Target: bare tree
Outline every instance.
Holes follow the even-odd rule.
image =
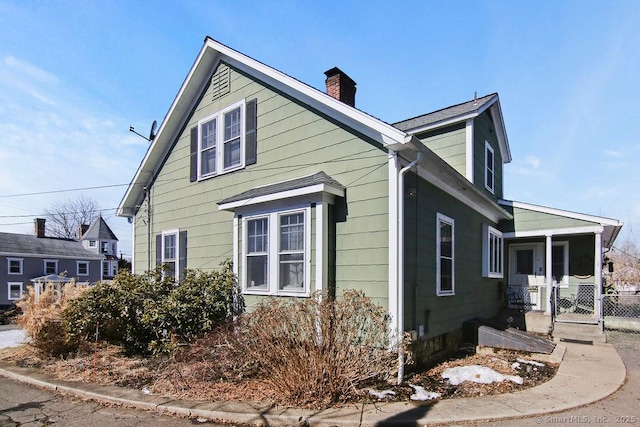
[[[79,226],[83,224],[89,224],[96,219],[100,211],[98,203],[93,199],[83,195],[75,199],[62,202],[55,202],[50,209],[45,209],[45,216],[47,220],[47,234],[54,237],[67,238],[77,238],[78,230]]]
[[[616,242],[612,250],[607,253],[607,257],[614,263],[614,271],[610,277],[612,284],[623,285],[640,285],[640,246],[632,225],[630,224],[626,238]]]

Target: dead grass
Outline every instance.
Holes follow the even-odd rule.
[[[36,348],[29,345],[0,350],[0,362],[22,366],[39,368],[61,380],[121,386],[140,390],[146,388],[153,394],[188,400],[211,401],[238,401],[259,402],[284,405],[282,398],[265,379],[253,377],[239,377],[222,373],[207,356],[220,342],[215,343],[210,336],[208,342],[200,341],[194,345],[185,347],[178,356],[170,358],[157,358],[125,357],[119,347],[111,345],[100,347],[95,358],[91,348],[84,348],[75,356],[67,359],[43,358]],[[336,406],[351,402],[372,401],[368,388],[395,390],[397,401],[407,401],[413,390],[407,384],[422,385],[426,390],[440,393],[443,399],[483,396],[514,392],[538,385],[551,379],[556,373],[558,365],[546,363],[544,368],[523,366],[517,371],[510,366],[518,358],[529,359],[527,353],[502,352],[490,355],[478,354],[465,357],[459,357],[441,363],[429,369],[408,374],[403,386],[393,386],[381,381],[369,383],[352,394],[348,401],[337,402]],[[441,378],[442,372],[447,368],[467,365],[480,365],[489,367],[505,375],[521,375],[525,384],[521,385],[508,381],[490,384],[479,384],[468,382],[453,387]],[[306,404],[297,406],[312,408],[319,406]]]

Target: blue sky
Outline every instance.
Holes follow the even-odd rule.
[[[499,92],[513,159],[505,168],[505,196],[509,199],[620,219],[625,223],[622,238],[636,238],[640,215],[640,135],[637,130],[640,124],[640,1],[418,1],[414,2],[350,1],[106,1],[0,0],[0,232],[33,233],[33,220],[55,201],[73,199],[84,193],[98,201],[108,222],[120,239],[120,250],[130,256],[131,234],[127,220],[113,215],[149,144],[129,131],[129,125],[146,135],[153,120],[161,122],[196,57],[206,35],[323,91],[325,71],[337,65],[357,81],[356,107],[390,123],[469,100],[475,95]],[[61,191],[91,187],[105,187],[76,191]]]

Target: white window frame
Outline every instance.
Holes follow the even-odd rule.
[[[89,274],[89,268],[90,264],[89,261],[76,261],[76,268],[77,276],[88,276]],[[86,265],[86,273],[81,273],[80,270],[80,265],[82,264]]]
[[[7,286],[8,292],[7,297],[9,301],[16,301],[21,299],[23,294],[23,283],[21,282],[8,282],[8,288]],[[11,294],[12,287],[16,287],[14,286],[18,286],[20,291],[20,296],[17,298],[12,297]]]
[[[96,247],[96,240],[89,240],[89,247]]]
[[[180,257],[180,234],[179,229],[174,229],[172,230],[167,230],[162,232],[161,245],[161,263],[164,264],[167,262],[172,262],[174,265],[174,278],[176,283],[179,283],[180,273],[179,263]],[[165,238],[170,235],[174,235],[175,239],[174,258],[165,258]]]
[[[224,174],[238,170],[245,167],[245,146],[246,142],[245,133],[245,121],[246,114],[245,101],[244,99],[198,121],[198,139],[197,162],[197,170],[198,180],[201,180]],[[224,148],[224,118],[225,114],[240,107],[240,163],[226,168],[224,166],[224,159],[225,155]],[[215,147],[208,147],[204,149],[215,148],[215,170],[206,174],[202,173],[202,155],[203,151],[202,144],[202,138],[203,134],[202,129],[203,125],[212,121],[216,119],[216,140]]]
[[[311,206],[282,210],[272,210],[242,217],[242,283],[243,293],[253,295],[306,296],[310,296],[311,282]],[[294,291],[290,289],[280,289],[279,280],[281,247],[280,236],[280,217],[291,214],[302,213],[304,217],[304,248],[303,252],[304,286],[300,291]],[[248,278],[247,257],[249,257],[248,249],[248,221],[267,218],[268,241],[267,246],[267,283],[265,287],[254,287],[248,286]]]
[[[562,282],[557,282],[553,276],[553,258],[552,261],[552,271],[548,273],[551,275],[552,279],[555,283],[559,284],[561,288],[566,288],[569,284],[569,241],[562,241],[558,242],[552,242],[552,247],[563,247],[564,269]]]
[[[57,274],[58,270],[58,260],[50,259],[44,259],[44,275],[55,274]],[[54,265],[54,272],[52,273],[47,272],[47,264],[49,263],[53,263]]]
[[[455,295],[455,220],[441,213],[437,213],[436,220],[436,276],[437,296],[450,296]],[[443,257],[441,253],[441,222],[450,225],[451,229],[451,290],[442,290],[441,283],[441,258]]]
[[[8,275],[22,275],[23,273],[23,263],[24,259],[22,258],[7,258],[7,271]],[[19,264],[19,272],[12,272],[11,269],[11,263],[17,261]]]
[[[493,148],[488,141],[485,141],[484,160],[485,165],[484,176],[485,188],[493,194],[495,193],[495,152]],[[487,155],[489,151],[491,154],[491,165],[487,161]],[[491,175],[491,181],[489,182],[488,176],[490,171]]]
[[[504,256],[505,250],[503,233],[490,225],[483,224],[483,234],[482,238],[483,246],[483,277],[494,278],[504,278]],[[498,259],[495,258],[497,254]]]

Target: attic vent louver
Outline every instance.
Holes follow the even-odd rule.
[[[228,66],[221,62],[215,74],[213,75],[211,83],[212,89],[212,99],[215,100],[220,98],[230,92],[230,71]]]

